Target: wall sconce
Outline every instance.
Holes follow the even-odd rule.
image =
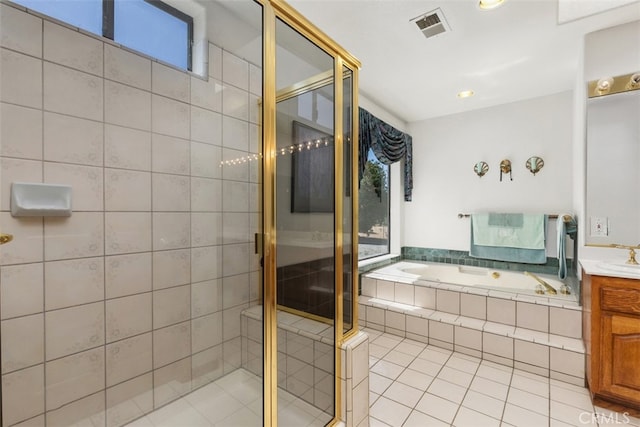
[[[596,86],[596,92],[601,95],[605,94],[610,92],[614,82],[614,79],[611,77],[605,77],[607,78],[602,78],[597,81]]]
[[[476,163],[473,168],[475,173],[480,177],[484,176],[488,171],[489,167],[487,163],[483,161]]]
[[[509,174],[511,182],[513,180],[512,175],[512,169],[510,160],[506,159],[505,159],[501,161],[500,166],[500,181],[502,181],[502,175],[505,174]]]
[[[632,75],[631,76],[625,88],[627,90],[631,90],[640,89],[640,73],[636,73]]]
[[[588,83],[588,97],[591,98],[603,96],[636,90],[640,90],[640,72],[629,73],[629,74],[614,76],[607,76],[597,80],[593,80]]]
[[[543,168],[544,164],[544,162],[542,158],[535,156],[529,158],[526,162],[526,167],[534,176]]]

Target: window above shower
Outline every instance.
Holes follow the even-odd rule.
[[[382,163],[378,160],[371,149],[367,154],[367,160],[364,173],[360,182],[359,197],[359,237],[358,252],[359,260],[362,260],[388,254],[390,253],[390,232],[389,228],[390,218],[390,166]]]
[[[192,70],[192,52],[194,28],[194,18],[164,2],[156,0],[86,0],[80,1],[58,0],[13,0],[18,4],[90,32],[112,40],[118,43],[184,70]]]

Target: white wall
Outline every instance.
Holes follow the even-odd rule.
[[[555,213],[572,212],[572,112],[573,96],[571,91],[489,108],[410,123],[408,132],[413,136],[414,172],[413,202],[404,203],[404,233],[403,246],[410,246],[460,250],[469,250],[469,219],[458,219],[457,214],[484,211]],[[546,165],[535,177],[525,167],[525,161],[532,156],[541,156]],[[510,159],[513,167],[513,182],[505,175],[500,183],[499,163],[503,159]],[[555,256],[555,222],[550,220],[547,249],[550,256]],[[473,172],[473,166],[480,161],[488,162],[490,169],[481,179]]]

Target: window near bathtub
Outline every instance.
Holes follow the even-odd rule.
[[[367,156],[367,160],[362,178],[360,182],[359,197],[359,243],[358,248],[360,260],[390,253],[390,243],[389,224],[390,212],[389,195],[390,191],[389,166],[381,163],[370,148]]]
[[[15,2],[33,10],[93,33],[110,39],[125,46],[185,70],[192,70],[193,19],[192,17],[159,0],[23,0],[14,0]]]

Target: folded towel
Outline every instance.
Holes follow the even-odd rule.
[[[577,234],[577,224],[574,217],[569,214],[562,214],[558,216],[556,225],[557,239],[557,255],[559,263],[558,277],[561,279],[565,279],[567,275],[566,246],[566,236],[568,235],[575,241]],[[565,217],[569,217],[570,221],[564,221]]]
[[[472,224],[474,232],[474,244],[480,246],[504,247],[526,249],[545,249],[545,215],[541,214],[508,214],[482,213],[472,215]]]

